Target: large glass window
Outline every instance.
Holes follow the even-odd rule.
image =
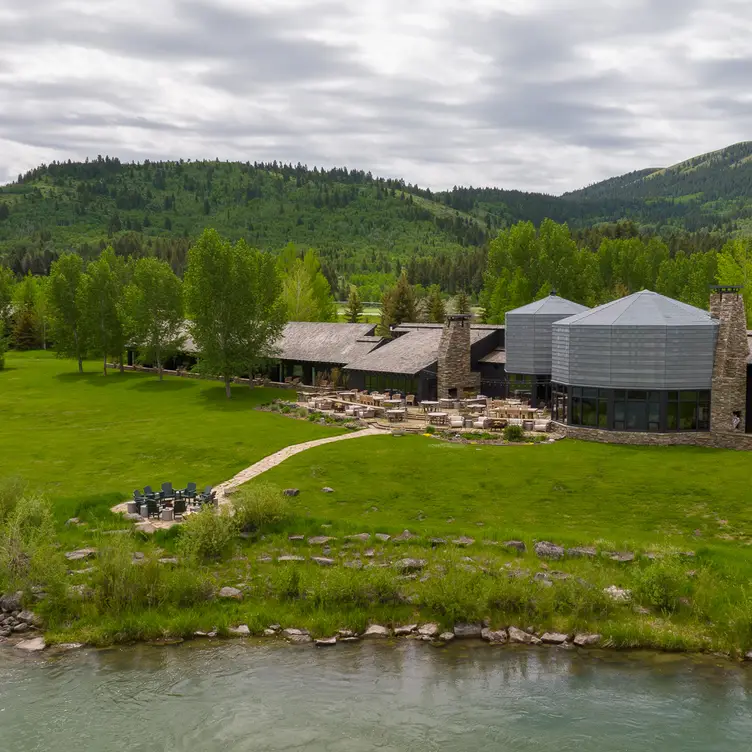
[[[598,403],[598,389],[583,389],[581,422],[582,426],[595,427],[598,425],[597,415]]]
[[[387,390],[400,392],[404,395],[410,394],[417,395],[418,385],[418,379],[414,377],[404,376],[395,374],[375,373],[370,373],[365,375],[365,390],[381,392]]]

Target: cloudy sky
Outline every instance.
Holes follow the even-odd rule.
[[[309,165],[347,165],[441,189],[458,184],[488,185],[558,193],[629,170],[668,164],[752,137],[752,2],[748,0],[0,0],[0,183],[44,161],[110,154],[126,160],[181,158],[300,161]]]

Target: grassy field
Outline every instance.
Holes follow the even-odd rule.
[[[252,408],[285,393],[236,387],[233,401],[226,402],[221,384],[126,373],[101,376],[95,363],[80,377],[71,364],[41,353],[11,354],[0,378],[0,479],[16,475],[51,501],[54,517],[47,520],[41,503],[0,490],[0,589],[24,589],[28,604],[43,613],[49,641],[79,640],[98,644],[170,637],[246,624],[257,634],[271,623],[307,628],[322,636],[340,628],[360,630],[370,621],[395,624],[436,620],[446,629],[458,621],[486,619],[495,627],[512,624],[545,630],[600,632],[607,646],[719,651],[737,655],[752,648],[752,492],[748,484],[749,454],[684,447],[619,447],[571,441],[521,446],[459,445],[424,436],[380,436],[332,444],[301,453],[241,488],[234,497],[237,515],[194,515],[184,526],[152,536],[109,534],[129,525],[107,509],[146,483],[216,483],[284,445],[333,434],[336,430]],[[568,546],[593,546],[597,556],[542,560],[532,551],[536,539]],[[84,545],[98,548],[96,560],[67,562],[62,553]],[[212,596],[229,584],[245,594],[241,601],[219,601]],[[632,594],[628,602],[615,602],[603,591],[613,585]],[[420,560],[419,573],[406,576],[399,562],[406,557]],[[528,550],[521,554],[500,544],[509,539],[524,540]],[[612,552],[634,552],[634,561],[614,561]],[[256,521],[248,526],[243,505],[252,502]],[[37,606],[33,592],[41,588],[49,597]],[[283,498],[281,488],[299,488],[297,497]],[[65,518],[76,515],[81,525],[63,526]],[[405,528],[416,537],[394,540]],[[306,538],[330,535],[326,543]],[[322,567],[311,557],[327,557]],[[302,557],[284,564],[284,556]]]
[[[223,482],[245,467],[289,444],[335,435],[339,430],[253,410],[259,404],[288,394],[284,391],[234,386],[232,400],[226,400],[221,383],[168,377],[161,383],[153,374],[112,372],[105,378],[98,363],[85,363],[85,374],[78,374],[75,362],[55,359],[50,352],[10,353],[7,357],[7,368],[0,372],[0,478],[16,476],[53,500],[60,519],[78,515],[85,508],[104,509],[131,496],[133,489],[170,480],[177,488],[192,480],[201,486]]]

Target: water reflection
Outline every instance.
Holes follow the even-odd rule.
[[[20,657],[11,651],[0,651],[0,750],[190,750],[299,750],[329,752],[371,750],[474,750],[640,752],[661,748],[661,752],[748,751],[752,728],[752,671],[719,661],[684,657],[594,652],[585,655],[561,650],[494,649],[476,642],[439,649],[420,643],[404,642],[397,645],[370,643],[317,650],[301,646],[190,643],[182,646],[92,650],[51,658]]]

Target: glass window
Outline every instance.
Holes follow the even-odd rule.
[[[678,392],[676,391],[669,391],[668,393],[668,397],[669,401],[678,401]]]
[[[696,403],[698,399],[698,393],[694,391],[684,391],[680,393],[680,401],[685,402],[691,402]]]
[[[660,406],[659,402],[648,402],[648,431],[660,431]]]
[[[607,400],[602,395],[598,402],[598,427],[602,429],[608,429],[608,404]]]
[[[647,393],[644,391],[638,391],[630,390],[628,393],[628,399],[630,400],[645,401],[647,397]]]
[[[679,407],[679,430],[684,431],[690,431],[697,430],[697,406],[695,402],[687,402],[681,401]]]
[[[697,430],[702,431],[710,431],[710,409],[709,404],[700,404],[698,408]]]
[[[625,403],[622,398],[619,400],[615,400],[614,405],[614,430],[625,430],[626,426],[625,419]]]
[[[597,427],[597,398],[586,396],[582,398],[582,425],[584,426]]]
[[[570,423],[573,425],[581,425],[581,404],[582,400],[581,397],[573,396],[572,400],[570,416]]]
[[[667,429],[670,431],[677,431],[679,422],[678,415],[679,415],[677,402],[669,402],[667,406]]]
[[[626,423],[627,430],[636,431],[645,431],[647,428],[647,418],[646,403],[642,401],[631,400],[627,402]]]

